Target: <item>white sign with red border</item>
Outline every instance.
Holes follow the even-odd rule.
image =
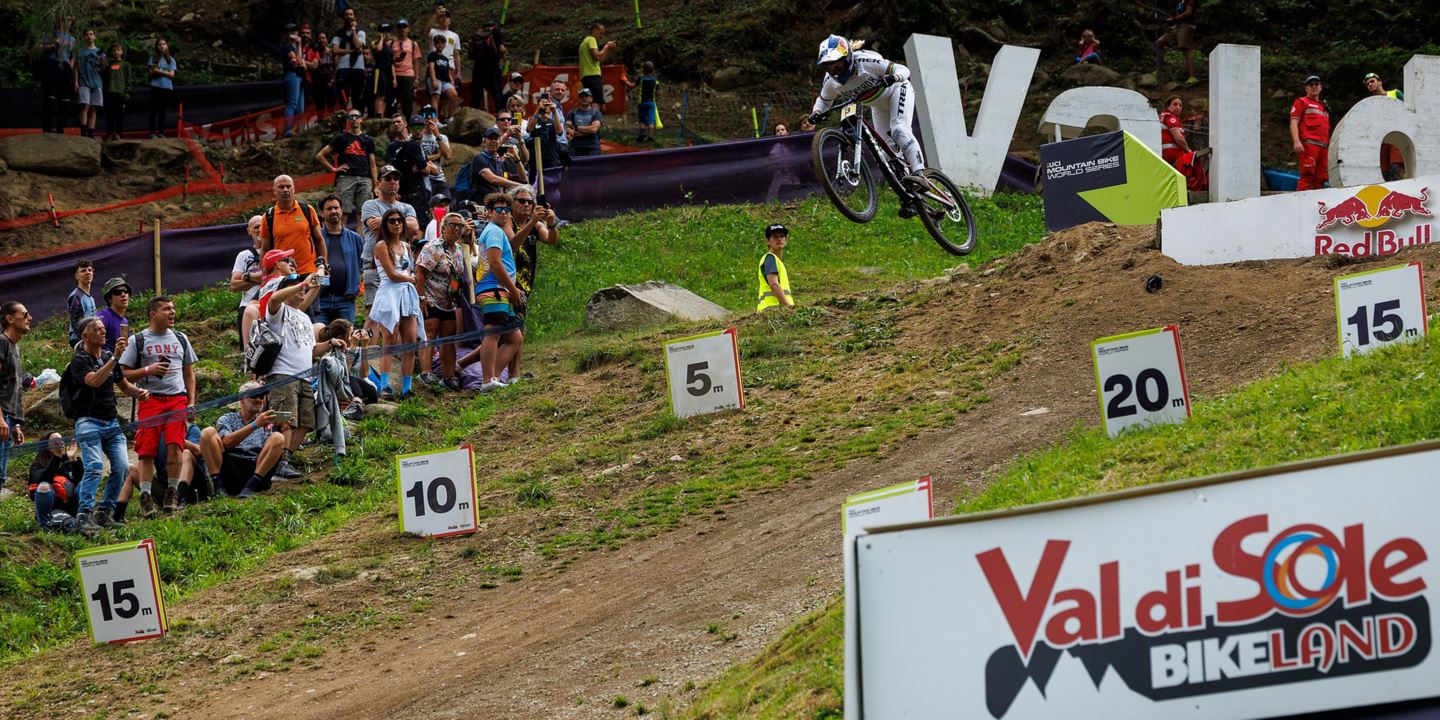
[[[727,410],[743,408],[744,402],[738,350],[737,332],[734,327],[725,330],[673,340],[664,344],[664,351],[672,413],[681,418]]]
[[[424,536],[443,537],[473,533],[478,529],[478,508],[472,447],[465,445],[454,449],[404,455],[396,457],[398,484],[399,519],[402,532]]]
[[[1429,333],[1421,263],[1417,261],[1404,265],[1385,268],[1339,277],[1334,279],[1339,342],[1342,355],[1362,354],[1387,345],[1414,340]]]
[[[91,637],[96,644],[123,643],[162,637],[168,628],[160,582],[153,538],[139,541],[112,545],[80,551],[75,556]]]
[[[1440,655],[1433,642],[1440,615],[1440,508],[1440,440],[1421,444],[1155,486],[1097,497],[877,529],[855,539],[862,718],[1060,718],[1245,720],[1428,698],[1440,709]]]
[[[1091,346],[1103,424],[1111,438],[1132,427],[1185,422],[1190,417],[1191,406],[1182,358],[1177,325],[1094,340]]]
[[[865,533],[867,528],[926,520],[933,517],[933,506],[930,477],[926,476],[914,482],[900,484],[848,497],[842,507],[842,531],[844,540],[845,582],[845,716],[849,718],[858,717],[858,629],[855,602],[855,579],[852,571],[854,538]]]

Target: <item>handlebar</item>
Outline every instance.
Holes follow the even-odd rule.
[[[817,114],[817,124],[827,119],[832,114],[856,102],[859,97],[883,84],[883,79],[876,77],[867,81],[856,88],[843,98],[832,104],[829,109]]]

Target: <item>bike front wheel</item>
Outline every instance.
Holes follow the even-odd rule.
[[[917,176],[908,176],[903,180],[917,205],[916,209],[926,229],[941,247],[949,253],[960,256],[970,254],[977,247],[977,234],[972,212],[964,196],[952,181],[937,169],[927,168]]]
[[[842,215],[854,222],[865,223],[873,219],[878,209],[878,194],[876,184],[863,152],[857,153],[854,139],[842,129],[833,127],[822,130],[816,134],[812,143],[812,162],[814,170],[826,194]]]

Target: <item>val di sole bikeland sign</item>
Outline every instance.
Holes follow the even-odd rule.
[[[1440,660],[1432,652],[1440,542],[1440,440],[1422,444],[1169,484],[1080,500],[883,528],[854,540],[858,597],[861,718],[883,718],[1263,718],[1440,697]]]

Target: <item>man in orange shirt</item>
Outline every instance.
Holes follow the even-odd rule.
[[[1305,79],[1305,94],[1294,101],[1290,115],[1290,131],[1293,149],[1299,160],[1300,177],[1297,186],[1297,191],[1324,188],[1328,180],[1328,145],[1330,137],[1330,126],[1328,108],[1319,98],[1324,85],[1318,75],[1311,75]]]
[[[262,228],[263,245],[261,255],[273,249],[294,251],[293,258],[300,274],[307,275],[316,271],[317,257],[328,265],[328,251],[323,237],[320,231],[321,221],[314,209],[296,198],[294,181],[289,175],[280,175],[275,178],[273,185],[276,202],[272,208],[266,211]]]

